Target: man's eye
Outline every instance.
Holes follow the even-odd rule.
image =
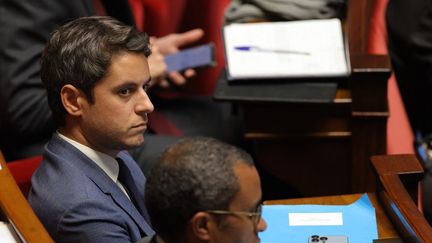
[[[144,92],[145,90],[147,92],[150,88],[152,86],[151,82],[147,82],[147,83],[143,85]]]
[[[122,96],[126,96],[130,95],[131,91],[130,89],[123,89],[119,91],[119,94]]]

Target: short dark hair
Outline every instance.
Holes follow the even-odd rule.
[[[153,168],[146,184],[146,192],[145,196],[146,204],[154,229],[164,239],[176,239],[184,234],[188,223],[196,212],[208,210],[221,210],[228,209],[230,203],[240,189],[239,183],[234,171],[234,165],[238,163],[244,163],[250,166],[254,165],[252,157],[243,150],[213,138],[203,137],[192,137],[184,139],[173,145],[163,154],[160,161]]]
[[[105,76],[110,65],[113,56],[127,52],[141,53],[147,57],[151,54],[148,37],[146,34],[138,31],[133,27],[124,24],[117,20],[107,16],[95,16],[91,17],[82,17],[69,22],[54,31],[42,55],[41,62],[41,78],[47,91],[48,101],[54,117],[58,125],[64,125],[64,119],[66,111],[61,102],[60,93],[61,88],[66,84],[70,84],[83,91],[90,102],[94,102],[93,91],[95,84]]]

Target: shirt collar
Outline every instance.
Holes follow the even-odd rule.
[[[58,131],[57,132],[57,133],[61,139],[62,139],[74,146],[88,157],[97,165],[116,183],[118,178],[119,170],[119,166],[117,161],[112,157],[104,153],[95,150],[78,142],[67,137],[63,135]]]

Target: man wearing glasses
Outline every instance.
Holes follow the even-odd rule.
[[[185,139],[173,145],[163,154],[161,159],[152,171],[146,185],[145,201],[154,228],[158,235],[150,239],[144,239],[139,242],[187,242],[191,243],[200,242],[248,243],[259,242],[258,233],[266,229],[266,223],[261,217],[261,190],[260,179],[256,170],[251,156],[242,150],[212,138],[196,137]]]

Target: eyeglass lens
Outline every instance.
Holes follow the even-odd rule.
[[[259,204],[257,207],[256,212],[257,213],[253,215],[252,218],[256,225],[258,225],[261,219],[262,211],[262,204]]]

